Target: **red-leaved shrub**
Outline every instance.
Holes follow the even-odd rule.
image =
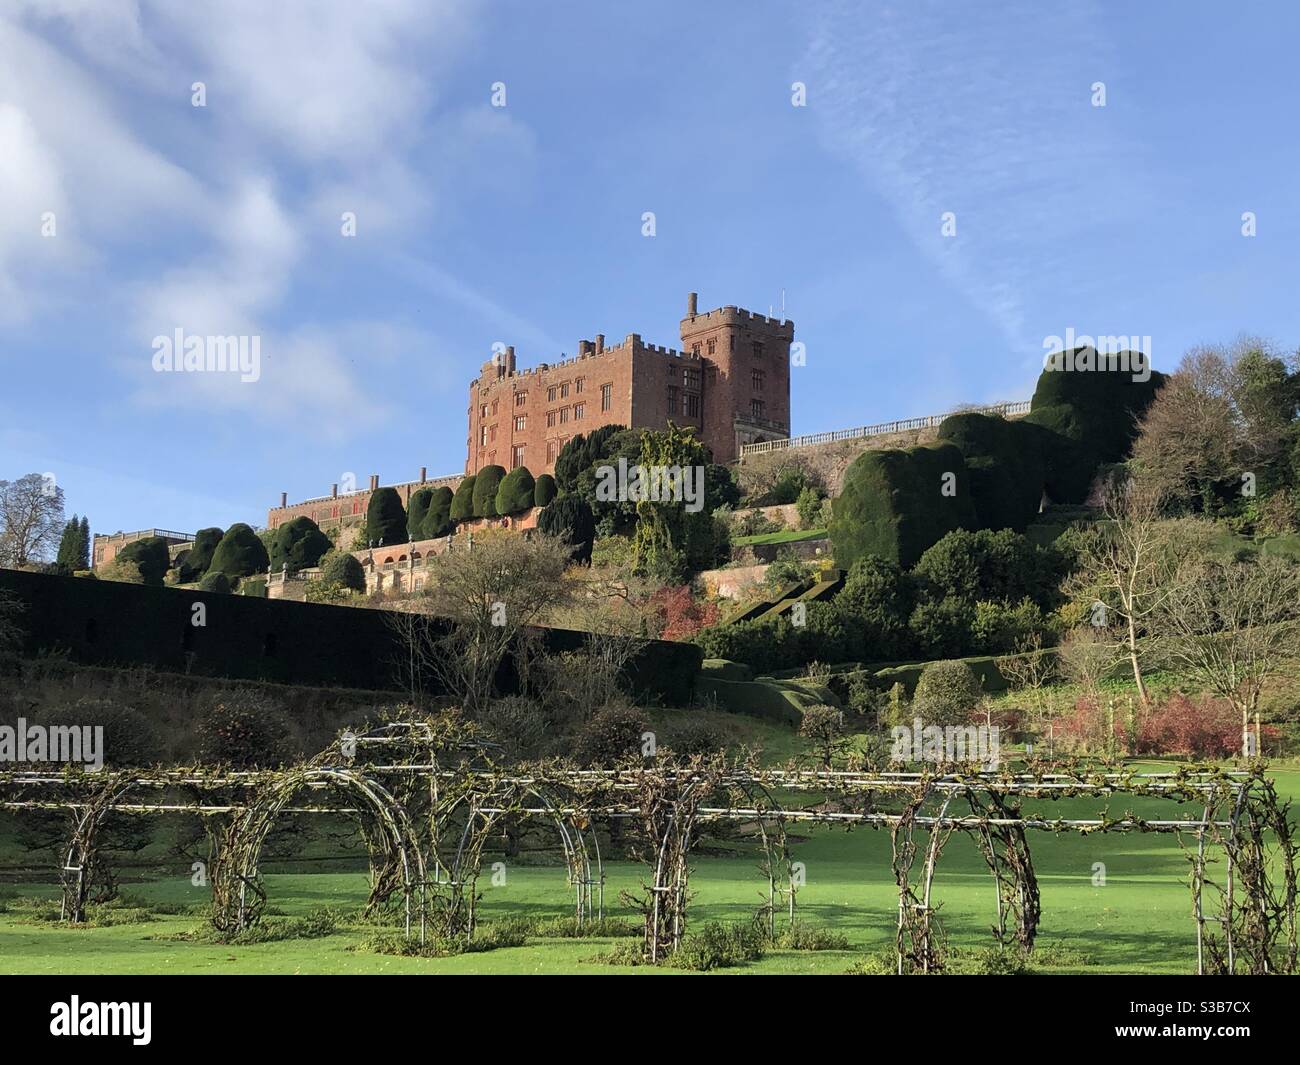
[[[1241,723],[1239,714],[1227,700],[1206,695],[1193,698],[1177,692],[1168,696],[1162,704],[1154,708],[1140,720],[1137,741],[1138,754],[1180,754],[1199,759],[1229,757],[1241,749]]]
[[[664,587],[653,594],[651,602],[660,620],[662,640],[687,640],[702,629],[716,623],[721,615],[715,603],[698,600],[693,597],[688,585]]]

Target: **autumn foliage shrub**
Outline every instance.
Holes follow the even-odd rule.
[[[651,602],[660,622],[661,638],[671,640],[688,640],[705,627],[715,624],[719,619],[720,613],[716,603],[695,599],[688,585],[661,588],[653,596]]]
[[[1174,692],[1160,705],[1152,709],[1140,722],[1137,741],[1138,754],[1180,754],[1199,759],[1229,757],[1241,749],[1241,723],[1239,714],[1227,700],[1205,695],[1194,697]]]

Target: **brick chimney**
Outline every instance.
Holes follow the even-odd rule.
[[[287,492],[282,492],[280,502],[280,508],[284,508],[287,507]]]
[[[693,318],[697,316],[698,293],[694,292],[689,292],[687,302],[687,316]]]
[[[338,495],[338,484],[336,483],[331,486],[331,499],[337,499]]]
[[[422,485],[426,482],[427,476],[427,467],[421,465],[419,476],[419,481]]]
[[[369,487],[372,492],[376,490],[379,486],[379,474],[371,474],[369,481]]]
[[[601,354],[604,350],[604,344],[605,338],[604,334],[597,333],[595,339],[595,354]]]

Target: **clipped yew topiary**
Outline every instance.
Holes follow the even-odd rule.
[[[530,471],[525,466],[519,466],[509,472],[500,483],[495,498],[495,510],[498,515],[515,515],[531,509],[534,505],[535,481]]]
[[[249,525],[237,522],[227,530],[214,552],[209,572],[220,572],[233,579],[266,572],[269,566],[269,555],[262,541]]]
[[[982,527],[991,529],[1010,528],[1021,532],[1039,512],[1047,476],[1047,459],[1056,443],[1054,434],[1041,426],[980,413],[961,413],[945,419],[938,429],[938,440],[953,444],[962,452],[969,475],[976,516]]]
[[[215,571],[205,575],[199,583],[199,589],[205,592],[227,594],[231,591],[231,583],[225,574],[219,571]]]
[[[1165,375],[1150,370],[1146,380],[1134,380],[1147,374],[1136,371],[1139,365],[1132,354],[1101,355],[1086,347],[1048,357],[1048,367],[1040,374],[1031,405],[1031,412],[1023,421],[1046,428],[1064,438],[1048,454],[1048,494],[1057,503],[1083,503],[1099,464],[1123,461],[1136,437],[1136,424],[1166,380]]]
[[[224,534],[222,529],[214,526],[198,530],[193,545],[178,563],[180,583],[189,583],[199,580],[209,569],[213,555]]]
[[[547,506],[558,496],[558,489],[555,479],[549,474],[543,473],[536,478],[534,493],[533,505],[539,507]]]
[[[382,487],[375,490],[370,496],[367,510],[366,535],[368,541],[376,545],[390,545],[408,542],[407,527],[407,517],[398,492],[393,487]]]
[[[971,495],[970,480],[961,452],[952,444],[933,447],[864,452],[846,471],[840,496],[834,500],[829,530],[838,566],[851,567],[859,558],[873,554],[909,569],[927,548],[954,529],[979,527]]]
[[[502,481],[506,474],[504,468],[498,465],[488,465],[478,471],[473,488],[473,516],[477,518],[489,518],[497,516],[496,505],[496,495]]]
[[[115,561],[124,569],[132,567],[138,572],[141,583],[149,585],[162,585],[170,563],[170,555],[166,541],[160,537],[152,536],[130,542],[117,554]]]
[[[332,548],[332,542],[319,528],[316,523],[306,516],[299,516],[279,526],[272,539],[269,554],[269,564],[272,571],[279,574],[286,566],[289,573],[293,574],[303,569],[314,567]]]
[[[364,592],[366,587],[365,572],[360,562],[350,552],[340,551],[328,556],[322,569],[321,580],[325,583],[334,583],[357,592]]]
[[[454,498],[451,489],[444,486],[433,489],[428,504],[421,530],[421,534],[425,539],[445,536],[452,532],[454,525],[451,515]]]
[[[473,474],[463,479],[458,486],[454,494],[450,510],[450,517],[453,522],[460,522],[471,520],[474,516],[473,495],[477,478]]]
[[[421,488],[411,495],[407,512],[407,532],[409,541],[414,541],[424,538],[424,525],[429,505],[433,492],[433,488]]]

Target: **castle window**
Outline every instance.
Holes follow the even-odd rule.
[[[514,403],[516,407],[526,406],[528,394],[525,390],[520,392],[516,392],[514,396]]]
[[[524,465],[524,461],[525,449],[524,445],[516,445],[512,447],[511,458],[512,469]]]
[[[735,333],[729,335],[729,351],[734,353],[735,349]]]
[[[583,417],[585,410],[585,403],[577,403],[574,407],[574,419],[579,420]]]
[[[754,399],[751,402],[751,413],[754,418],[764,418],[765,405],[762,400]]]
[[[765,374],[763,370],[755,369],[751,373],[752,379],[752,386],[755,391],[764,391],[765,381]]]
[[[514,430],[517,432],[526,430],[526,415],[519,415],[514,418]]]
[[[491,404],[491,415],[494,417],[498,414],[498,400],[494,399]]]
[[[554,402],[557,397],[557,390],[556,386],[550,386],[547,391],[547,398],[548,402]]]
[[[683,382],[686,389],[699,390],[701,381],[701,371],[697,368],[686,368],[683,373]]]
[[[759,341],[752,342],[753,354],[755,358],[761,358],[764,351],[763,343]]]
[[[667,402],[670,413],[676,409],[678,394],[678,389],[674,386],[667,387]]]
[[[488,406],[484,404],[480,406],[480,410],[479,415],[480,419],[485,419],[488,415]]]
[[[480,446],[487,446],[489,435],[489,426],[482,426],[480,432]]]
[[[683,415],[690,417],[699,417],[700,413],[700,395],[693,393],[686,393],[683,398]]]
[[[584,389],[584,383],[585,379],[579,376],[575,381],[575,392],[580,395]]]
[[[361,510],[361,506],[359,501],[357,501],[352,504],[352,513],[354,516],[360,514]]]
[[[557,417],[557,411],[549,411],[546,416],[548,428],[555,426]]]
[[[547,464],[549,465],[553,464],[557,456],[557,442],[553,440],[547,441]]]
[[[568,407],[560,408],[559,413],[560,417],[559,419],[561,424],[567,423],[569,421],[570,411]]]
[[[697,342],[692,345],[692,352],[695,356],[699,356],[701,353],[701,344]]]
[[[707,342],[707,354],[711,356],[715,354],[716,348],[716,338],[710,338]]]
[[[488,437],[488,442],[495,442],[497,433],[497,425],[492,425],[489,430]]]
[[[612,407],[612,384],[605,384],[601,386],[601,411],[606,412],[610,411]]]
[[[560,387],[560,398],[567,398],[569,394],[569,383],[565,382]]]

